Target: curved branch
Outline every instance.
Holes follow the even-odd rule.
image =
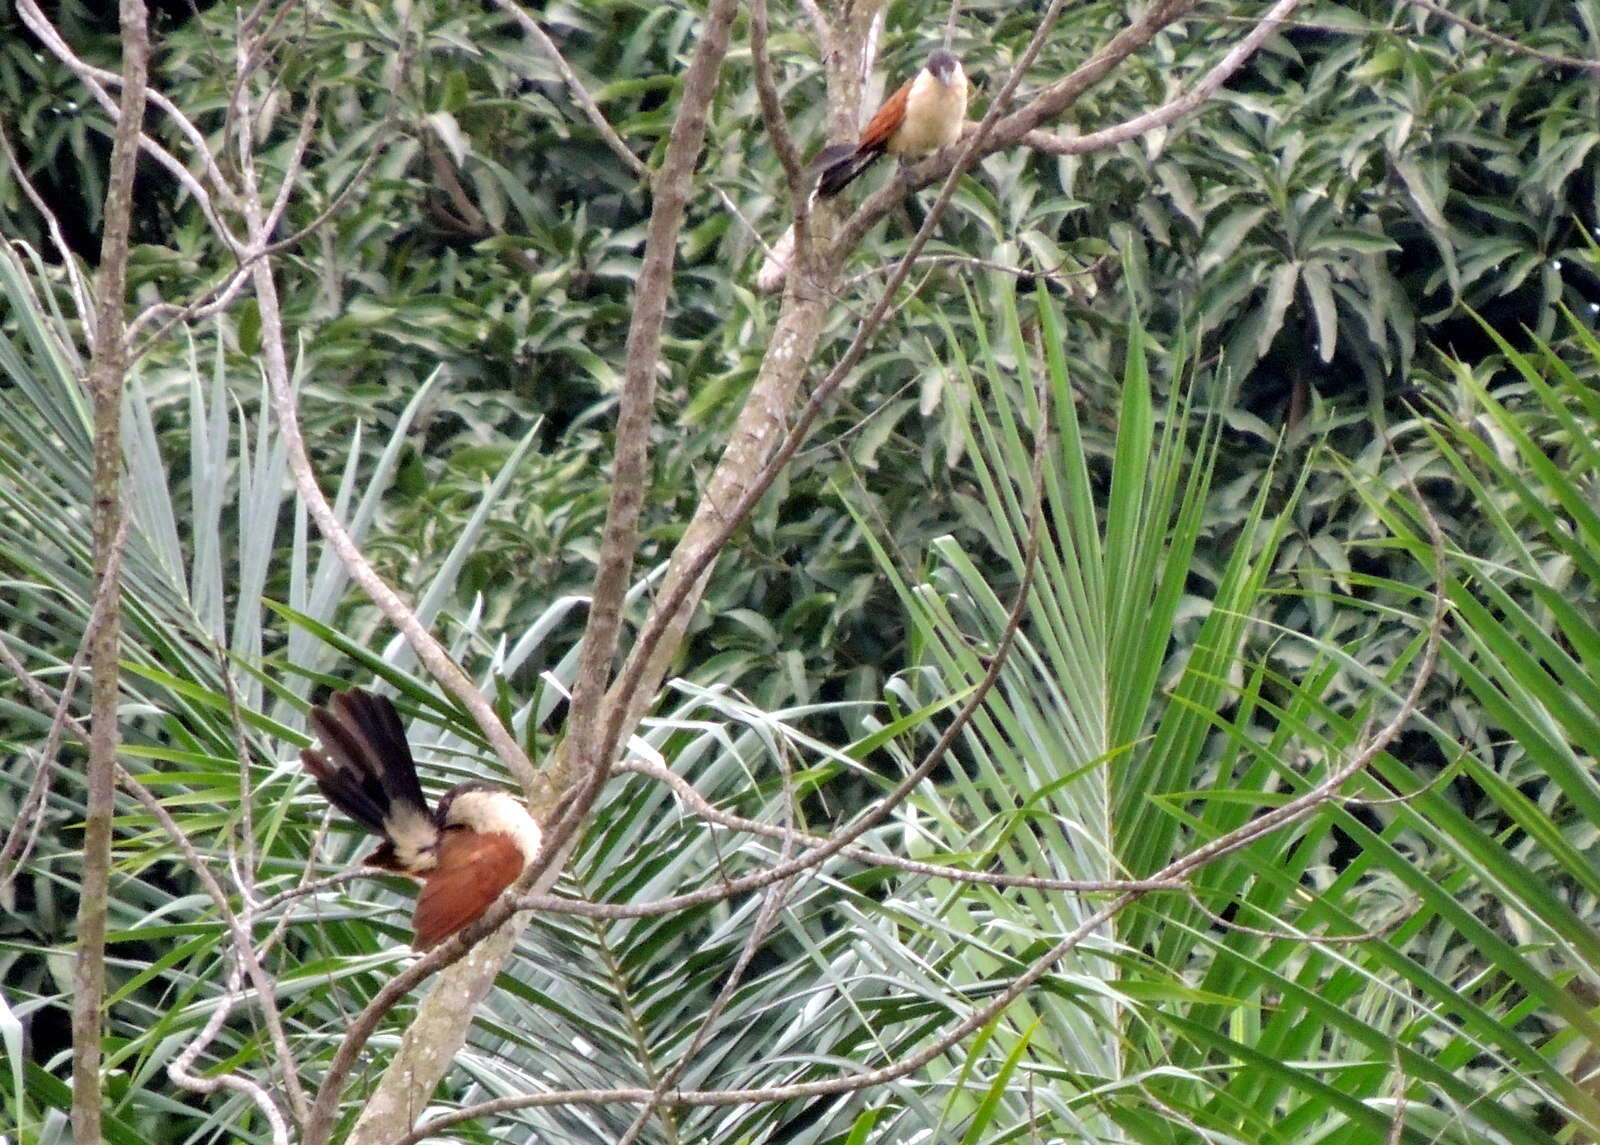
[[[188,138],[212,186],[210,193],[189,170],[161,144],[142,132],[137,137],[139,146],[172,175],[194,197],[219,238],[234,252],[240,249],[239,240],[223,222],[213,202],[213,192],[229,207],[237,206],[230,186],[223,177],[207,144],[204,134],[163,94],[146,86],[146,98],[174,121],[181,133]],[[121,115],[118,106],[105,89],[107,85],[120,86],[123,78],[116,73],[94,67],[76,55],[39,8],[35,0],[18,0],[17,9],[25,24],[51,52],[75,74],[116,123]]]
[[[1181,95],[1163,105],[1111,127],[1087,134],[1065,135],[1037,130],[1026,132],[1017,140],[1022,145],[1053,155],[1077,155],[1105,149],[1167,125],[1196,109],[1230,78],[1300,4],[1303,0],[1279,0],[1242,39],[1203,77]]]
[[[1498,33],[1487,27],[1476,23],[1431,0],[1406,0],[1412,4],[1466,30],[1472,34],[1508,51],[1534,59],[1551,66],[1571,68],[1600,75],[1600,60],[1582,58],[1547,52],[1530,47],[1511,37]]]
[[[497,7],[512,16],[541,53],[550,61],[580,109],[602,140],[641,182],[650,183],[651,170],[630,148],[605,117],[600,108],[549,36],[533,17],[513,0],[493,0]]]

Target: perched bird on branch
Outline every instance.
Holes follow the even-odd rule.
[[[968,83],[959,60],[949,51],[939,50],[932,53],[924,67],[912,78],[891,94],[863,129],[856,144],[827,148],[819,157],[818,193],[827,198],[836,195],[881,156],[888,153],[908,162],[949,146],[959,138],[966,115]]]
[[[423,883],[413,918],[415,950],[427,950],[475,921],[539,854],[543,834],[521,799],[501,787],[477,781],[455,785],[430,812],[399,717],[389,699],[355,688],[329,696],[326,706],[311,707],[309,718],[323,744],[323,752],[303,748],[300,759],[328,801],[351,819],[384,840],[365,860],[367,865],[414,877]]]
[[[866,171],[879,157],[890,153],[906,163],[952,145],[959,137],[966,118],[968,83],[959,59],[943,49],[933,52],[922,69],[887,98],[861,132],[856,143],[831,146],[821,152],[811,166],[819,172],[813,196],[833,197]],[[764,293],[773,293],[781,287],[793,257],[794,231],[792,226],[778,239],[757,275],[757,289]]]

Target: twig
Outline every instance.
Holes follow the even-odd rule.
[[[199,1034],[170,1061],[167,1067],[168,1076],[183,1089],[202,1094],[211,1094],[226,1089],[245,1094],[260,1109],[270,1128],[274,1145],[288,1145],[289,1135],[286,1122],[265,1088],[245,1075],[234,1073],[207,1075],[193,1073],[193,1066],[199,1055],[215,1040],[241,996],[244,959],[242,952],[237,950],[222,994]]]
[[[1109,256],[1103,255],[1091,264],[1074,270],[1063,270],[1068,256],[1054,268],[1008,265],[966,255],[942,254],[922,256],[921,262],[926,268],[944,265],[1005,274],[1021,279],[1040,278],[1062,285],[1069,279],[1093,276]],[[840,288],[841,292],[890,272],[893,268],[893,263],[886,263],[857,273],[843,282]]]
[[[1393,1117],[1385,1139],[1385,1145],[1401,1145],[1404,1139],[1405,1119],[1407,1100],[1403,1055],[1400,1043],[1395,1043],[1392,1052],[1392,1067],[1395,1073]]]
[[[600,108],[549,36],[532,16],[513,0],[494,0],[495,5],[513,17],[538,49],[552,64],[578,106],[602,140],[639,180],[647,183],[651,181],[651,170],[629,147],[605,117]]]
[[[253,913],[256,908],[256,850],[254,834],[252,755],[239,708],[237,693],[229,666],[226,648],[215,647],[216,661],[223,686],[238,765],[243,859],[241,872],[236,872],[236,878],[247,912]],[[231,851],[232,836],[230,831],[229,841]]]
[[[1187,898],[1198,911],[1219,928],[1271,940],[1305,943],[1311,945],[1332,945],[1357,944],[1372,941],[1397,928],[1416,912],[1417,905],[1413,905],[1395,918],[1367,931],[1351,935],[1314,935],[1299,931],[1280,931],[1249,926],[1224,917],[1207,906],[1191,885],[1185,885]]]
[[[17,10],[25,25],[37,36],[47,49],[69,68],[115,121],[120,114],[116,103],[105,90],[106,85],[120,86],[123,78],[116,73],[91,66],[74,53],[33,0],[18,0]],[[138,143],[193,196],[220,239],[232,250],[240,250],[240,242],[222,220],[213,201],[213,194],[161,144],[141,132]],[[211,155],[204,134],[165,96],[147,86],[146,94],[149,101],[169,116],[188,139],[213,186],[213,190],[228,207],[236,206],[230,188]]]
[[[1346,806],[1375,807],[1388,806],[1411,803],[1425,795],[1456,775],[1462,762],[1468,754],[1468,748],[1463,744],[1461,751],[1451,764],[1443,768],[1426,782],[1415,790],[1407,793],[1384,797],[1372,796],[1348,796],[1342,801]]]
[[[0,894],[27,862],[44,822],[43,805],[49,786],[50,770],[55,764],[72,696],[75,692],[82,664],[100,621],[100,614],[92,611],[80,646],[69,665],[58,703],[54,707],[45,741],[41,749],[34,777],[0,848]],[[25,667],[0,639],[0,658],[17,679],[28,674]],[[125,549],[120,542],[115,548],[118,559]]]
[[[766,259],[757,277],[757,288],[765,294],[776,290],[793,268],[810,266],[810,210],[815,198],[782,108],[768,54],[768,0],[752,0],[750,43],[757,92],[766,129],[784,170],[791,225],[772,247],[766,248]]]
[[[49,770],[54,766],[62,735],[68,723],[71,703],[83,663],[99,632],[108,602],[117,599],[114,595],[94,598],[79,647],[69,665],[58,699],[42,709],[50,714],[51,723],[40,753],[38,769],[0,852],[0,891],[5,887],[30,854],[43,824],[42,803],[48,787]],[[128,516],[123,514],[118,525],[118,533],[112,548],[107,580],[118,580],[126,547]],[[33,682],[32,674],[0,639],[0,660],[25,687]],[[5,865],[16,851],[15,865],[8,871]]]
[[[764,250],[768,256],[772,255],[774,247],[766,242],[760,231],[742,211],[724,189],[716,184],[712,184],[711,189],[718,197],[729,212],[750,235]]]
[[[4,128],[4,123],[0,121],[0,147],[19,185],[45,223],[71,290],[76,310],[87,325],[93,308],[91,292],[84,280],[78,265],[78,260],[65,238],[55,212],[33,185],[14,150]]]
[[[1552,66],[1579,69],[1593,74],[1600,73],[1600,60],[1569,56],[1538,50],[1468,19],[1431,0],[1408,0],[1408,2],[1466,30],[1475,35],[1508,51],[1534,59]]]
[[[804,165],[796,147],[779,99],[768,52],[768,0],[752,0],[750,38],[753,69],[758,97],[768,136],[778,156],[786,177],[792,213],[797,216],[802,213],[809,189],[805,184]]]
[[[822,11],[816,0],[799,0],[799,5],[811,22],[821,55],[825,62],[831,60],[835,51],[835,37],[834,30],[828,18]]]
[[[297,1110],[303,1110],[305,1098],[294,1057],[283,1027],[273,980],[265,972],[255,954],[248,930],[232,909],[227,893],[198,851],[160,800],[142,783],[119,763],[116,768],[116,782],[151,816],[181,854],[188,868],[213,902],[245,964],[263,1012],[290,1098]],[[52,697],[44,685],[32,676],[0,641],[0,660],[13,672],[37,711],[52,712],[67,701],[64,697]],[[65,726],[80,743],[90,742],[90,731],[70,715],[65,718]]]
[[[1300,4],[1303,0],[1279,0],[1255,25],[1210,71],[1186,91],[1166,104],[1108,128],[1087,134],[1065,135],[1037,130],[1026,132],[1017,141],[1023,145],[1052,155],[1078,155],[1108,148],[1169,124],[1194,110],[1230,78]]]
[[[293,887],[260,900],[255,907],[256,915],[265,915],[290,902],[359,879],[371,878],[380,873],[392,873],[362,866],[319,878],[309,878]]]
[[[392,97],[378,132],[378,138],[346,183],[331,197],[326,206],[302,227],[285,238],[238,252],[238,263],[216,282],[200,291],[186,304],[156,303],[138,315],[130,325],[130,339],[147,326],[161,319],[166,319],[146,340],[131,351],[134,361],[143,356],[178,324],[207,317],[226,308],[251,280],[250,272],[257,262],[279,252],[293,248],[315,233],[347,203],[364,183],[389,141],[395,119],[398,97]]]
[[[990,872],[921,861],[852,843],[841,850],[843,856],[872,866],[887,867],[918,875],[980,885],[1082,893],[1114,893],[1129,890],[1184,890],[1186,885],[1180,881],[1153,882],[1144,879],[1068,880]],[[829,838],[734,815],[714,807],[687,780],[659,763],[633,758],[618,764],[615,770],[645,776],[667,785],[696,818],[727,829],[811,847],[828,844]],[[609,904],[590,904],[548,895],[525,898],[521,904],[528,909],[590,916],[590,907],[605,906],[608,912],[613,909]],[[626,913],[605,913],[599,917],[617,918],[659,914],[710,901],[693,891],[694,902],[681,898],[646,904],[627,904],[618,908]],[[736,893],[757,889],[773,881],[764,872],[747,882],[730,880],[722,889]]]
[[[321,535],[343,563],[348,574],[401,633],[425,668],[468,711],[496,754],[529,796],[540,789],[538,776],[516,738],[502,725],[494,708],[395,591],[379,575],[351,537],[322,492],[302,436],[284,346],[284,333],[277,291],[270,264],[263,259],[254,264],[251,273],[261,321],[263,369],[294,483]],[[254,181],[253,165],[246,159],[244,208],[251,245],[265,246],[264,218]]]
[[[756,953],[786,901],[792,877],[771,887],[759,910],[738,958],[698,1026],[690,1043],[678,1060],[657,1082],[654,1088],[659,1097],[664,1097],[686,1070],[709,1038],[734,995]],[[643,1107],[617,1145],[633,1145],[657,1106],[653,1103]],[[792,779],[789,768],[784,764],[782,771],[784,779],[786,820],[792,820]],[[795,835],[793,831],[786,830],[779,861],[787,860]]]

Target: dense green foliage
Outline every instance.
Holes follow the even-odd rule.
[[[1184,329],[1203,337],[1214,386],[1247,453],[1242,477],[1257,479],[1279,428],[1336,399],[1305,431],[1333,430],[1345,450],[1371,439],[1370,418],[1419,387],[1438,393],[1441,352],[1475,355],[1486,347],[1467,304],[1515,337],[1523,325],[1551,335],[1559,302],[1585,313],[1600,291],[1580,230],[1597,194],[1590,157],[1600,96],[1588,77],[1517,56],[1403,4],[1313,5],[1204,111],[1165,132],[1084,158],[997,155],[963,189],[938,249],[1046,273],[1065,299],[1072,363],[1087,400],[1107,409],[1131,301],[1160,343]],[[283,229],[307,225],[353,185],[326,228],[277,264],[306,379],[305,417],[330,465],[343,460],[355,419],[387,428],[412,391],[442,366],[446,380],[423,416],[375,544],[400,581],[427,579],[449,546],[447,524],[530,427],[541,445],[515,475],[517,488],[458,581],[458,605],[486,592],[491,613],[524,625],[551,599],[587,586],[610,412],[649,201],[564,96],[564,89],[506,16],[452,5],[332,7],[284,34],[265,163],[282,162],[308,104],[317,111],[310,165]],[[782,649],[802,649],[813,683],[866,673],[852,694],[874,695],[895,634],[874,621],[885,599],[857,530],[841,523],[836,487],[859,488],[907,549],[980,517],[947,460],[959,450],[964,398],[942,365],[947,337],[969,338],[957,268],[941,267],[913,299],[759,525],[708,614],[731,618],[697,644],[693,661],[729,652],[756,666]],[[774,161],[761,131],[746,55],[730,60],[684,242],[670,321],[649,559],[663,555],[763,349],[774,311],[746,287],[759,248],[746,220],[770,237],[780,227]],[[672,79],[693,36],[693,15],[647,3],[551,9],[543,16],[625,137],[649,158],[671,121]],[[1,57],[20,153],[90,254],[98,193],[91,160],[105,127],[98,115],[68,115],[73,81],[9,35]],[[1237,37],[1236,22],[1194,18],[1078,104],[1071,123],[1091,131],[1168,99]],[[232,265],[170,179],[147,172],[135,279],[179,300]],[[160,79],[180,107],[218,107],[228,13],[165,22]],[[968,7],[960,47],[979,81],[1000,77],[1034,17],[1015,4]],[[793,20],[774,43],[788,111],[801,142],[819,140],[820,80],[807,25]],[[1035,69],[1044,78],[1065,71],[1122,23],[1120,5],[1092,5],[1071,11]],[[1589,27],[1548,4],[1508,24],[1536,47],[1581,55]],[[928,45],[895,32],[937,19],[914,6],[896,11],[884,62],[891,75],[909,68]],[[8,175],[0,174],[15,231],[40,248],[45,236]],[[180,340],[154,347],[147,373],[181,384],[188,362]],[[254,349],[248,299],[226,344],[244,372]],[[1345,536],[1314,529],[1313,560],[1336,572]],[[906,233],[894,220],[859,264],[876,266]],[[1501,5],[1459,5],[1461,15],[1507,25]],[[113,40],[84,33],[76,42],[114,62]],[[858,305],[843,300],[834,335],[851,332]],[[221,131],[222,113],[195,111],[202,129]],[[737,622],[754,611],[774,627]]]
[[[1377,1141],[1403,1118],[1406,1141],[1545,1142],[1600,1132],[1588,1071],[1600,1046],[1596,781],[1600,582],[1596,433],[1600,92],[1593,73],[1520,54],[1405,2],[1310,3],[1201,111],[1158,133],[1079,158],[1005,152],[965,180],[910,293],[812,442],[724,557],[645,743],[708,799],[752,818],[829,828],[911,768],[982,673],[1024,576],[1033,431],[1050,415],[1045,543],[1014,659],[952,760],[864,841],[877,849],[1017,875],[1102,879],[1147,874],[1315,784],[1389,715],[1417,669],[1435,580],[1452,607],[1441,662],[1407,731],[1342,804],[1206,868],[1187,897],[1156,894],[1104,925],[996,1021],[895,1085],[830,1100],[662,1112],[646,1133],[655,1140],[851,1140]],[[577,112],[555,74],[497,9],[429,2],[298,7],[282,26],[260,162],[280,171],[306,111],[317,115],[283,232],[326,221],[276,258],[313,450],[367,550],[481,676],[494,677],[538,752],[555,736],[604,508],[615,399],[650,199]],[[214,319],[152,338],[129,395],[132,532],[125,756],[222,872],[248,830],[266,890],[287,887],[312,851],[316,808],[293,761],[305,700],[321,682],[379,672],[404,698],[432,778],[474,774],[482,744],[420,677],[304,526],[258,393],[259,318],[247,296]],[[824,1077],[912,1052],[983,1004],[1106,898],[975,886],[850,862],[791,887],[772,933],[759,932],[763,896],[623,923],[541,916],[440,1097],[442,1105],[546,1088],[654,1084],[711,1022],[681,1087],[719,1088]],[[0,634],[40,679],[60,687],[87,620],[86,450],[72,305],[50,237],[10,169],[0,166],[0,231],[18,243],[0,265]],[[640,577],[667,557],[761,358],[778,306],[748,284],[784,213],[740,24],[712,116],[670,302]],[[219,922],[168,843],[132,806],[119,823],[109,1046],[114,1140],[267,1140],[243,1098],[183,1095],[163,1071],[219,1003]],[[81,757],[69,746],[55,765],[39,843],[0,906],[0,1037],[12,1066],[0,1105],[41,1142],[59,1134]],[[661,785],[628,775],[609,793],[562,890],[606,903],[651,900],[771,865],[778,847],[686,816]],[[86,266],[95,254],[108,122],[0,1],[0,125]],[[307,1071],[396,964],[401,894],[365,880],[301,905],[271,960]],[[635,153],[659,160],[699,8],[621,1],[538,13]],[[1171,99],[1234,44],[1258,7],[1218,3],[1177,25],[1074,107],[1068,126],[1087,133]],[[142,167],[131,296],[185,301],[219,280],[232,263],[175,181]],[[156,84],[220,139],[232,7],[161,10]],[[1600,8],[1591,0],[1463,0],[1450,10],[1548,53],[1600,59]],[[822,91],[815,40],[798,6],[780,5],[773,47],[785,108],[803,146],[820,144]],[[955,47],[992,93],[1043,5],[966,4]],[[816,365],[836,356],[923,207],[913,198],[856,256]],[[48,722],[0,687],[0,829],[24,800]],[[1033,72],[1040,82],[1069,71],[1126,23],[1126,5],[1069,5]],[[634,1108],[576,1105],[514,1114],[509,1139],[616,1140]],[[890,8],[882,70],[903,75],[933,46],[946,7],[910,0]],[[270,1049],[241,1010],[202,1062],[270,1076]],[[59,27],[86,58],[115,67],[114,25],[69,4]],[[1449,541],[1440,569],[1403,472],[1417,480]],[[252,768],[243,789],[223,672],[233,674]],[[714,1022],[710,1004],[748,942],[756,960]],[[360,848],[339,832],[321,860],[336,869]],[[1318,945],[1291,932],[1368,940]]]

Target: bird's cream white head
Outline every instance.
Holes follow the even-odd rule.
[[[510,837],[522,855],[524,868],[538,856],[542,842],[542,832],[523,802],[509,791],[491,786],[462,785],[449,794],[442,808],[442,827],[464,827],[481,834],[498,834]]]

